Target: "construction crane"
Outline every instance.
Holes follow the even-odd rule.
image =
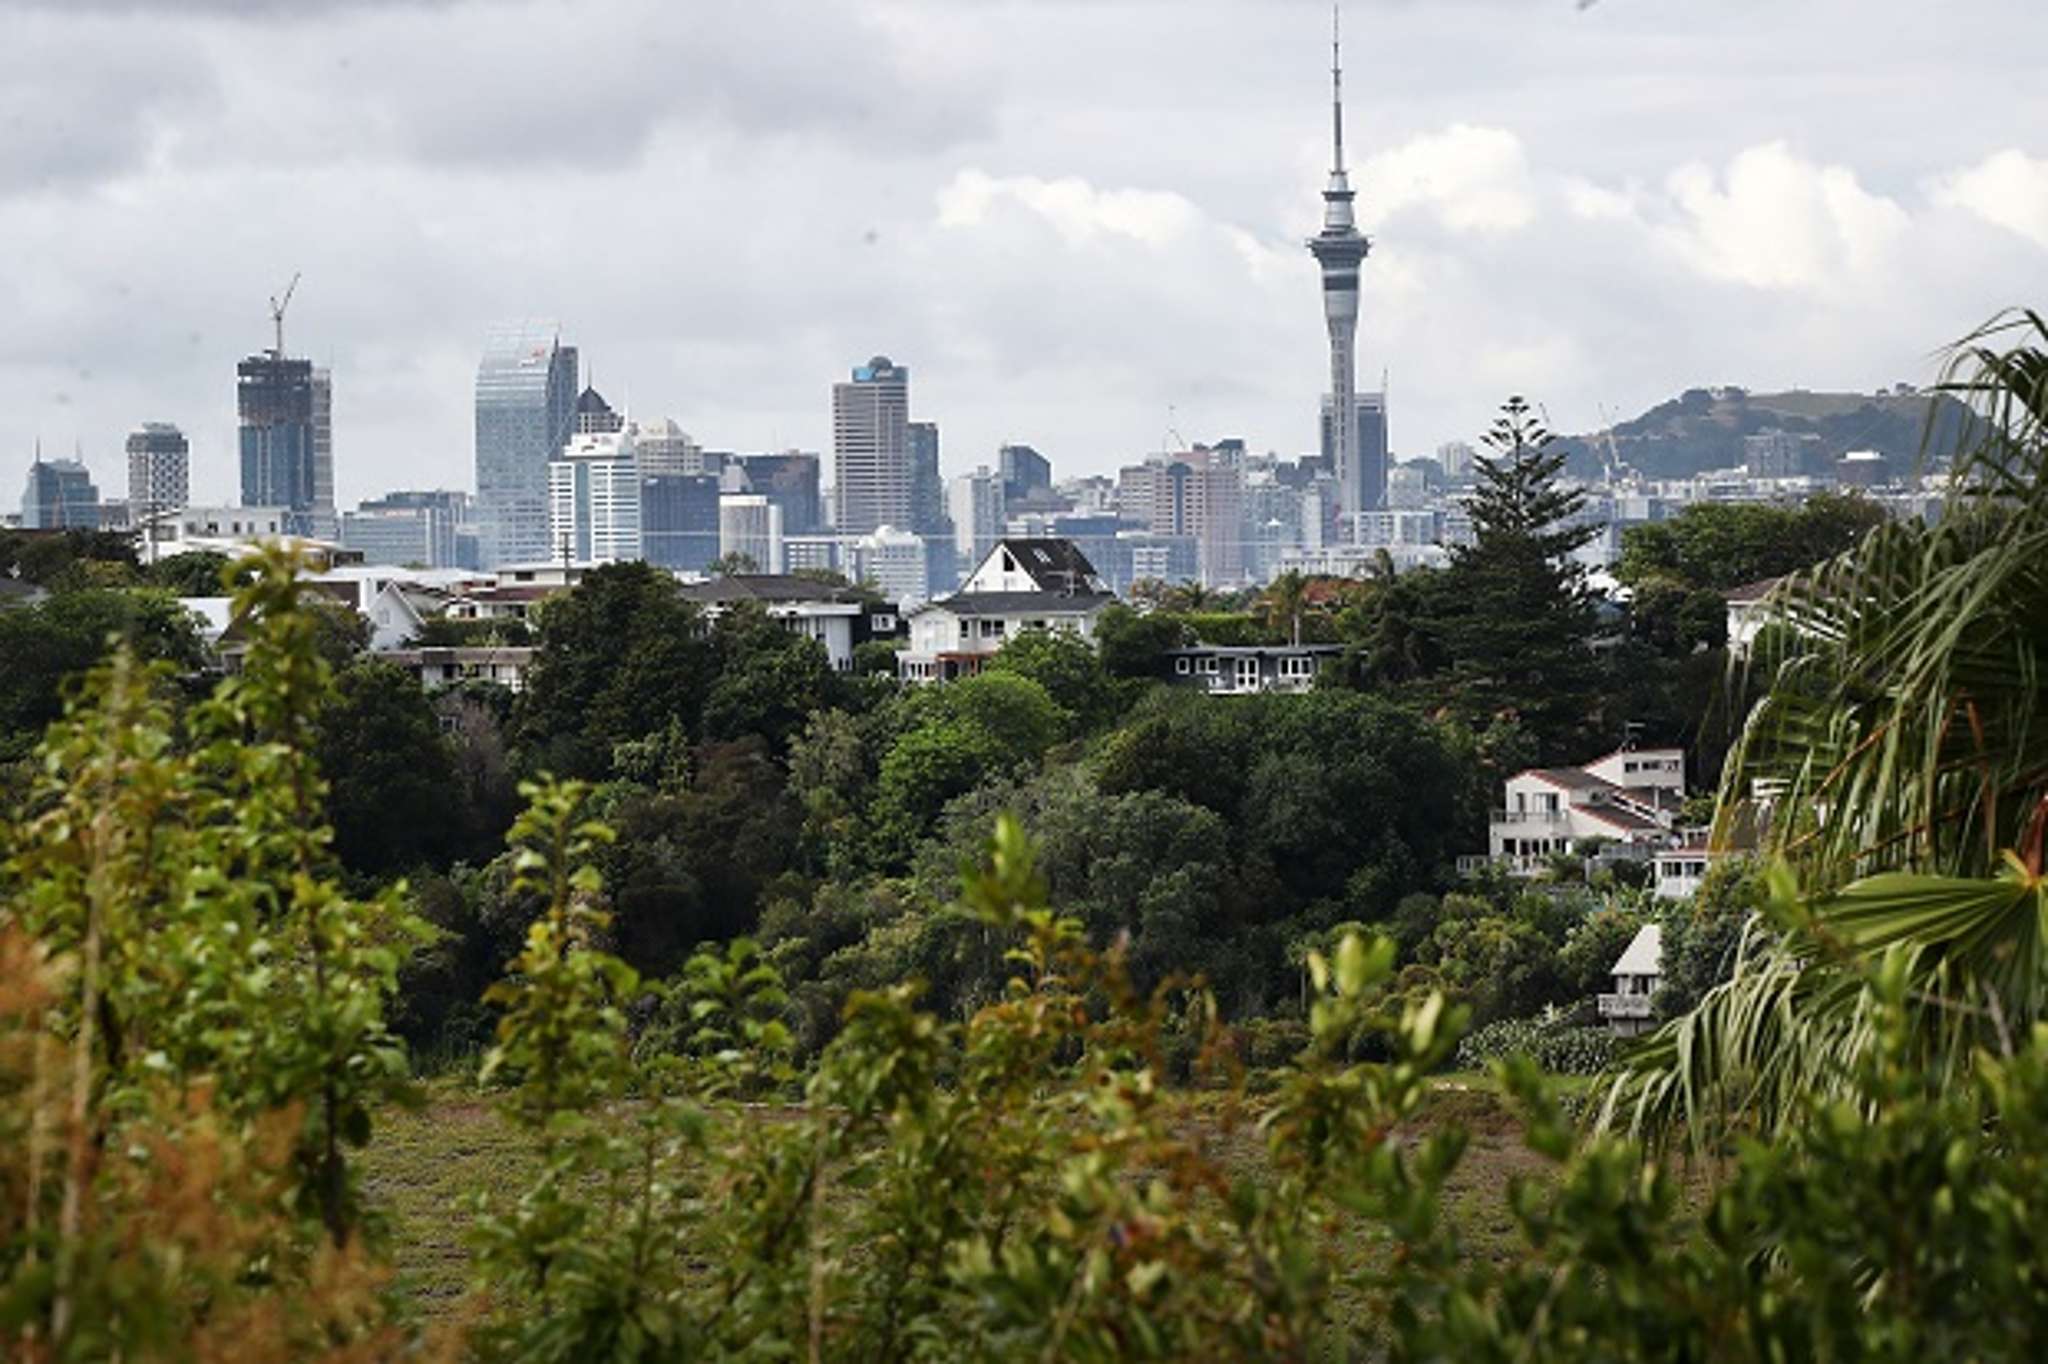
[[[1606,448],[1606,479],[1611,487],[1616,481],[1619,471],[1627,467],[1621,459],[1614,431],[1616,420],[1615,413],[1603,402],[1598,409],[1604,424],[1601,436]]]
[[[275,295],[270,296],[270,312],[274,327],[275,347],[272,354],[280,360],[284,356],[283,333],[284,318],[301,275],[296,271],[281,298]]]

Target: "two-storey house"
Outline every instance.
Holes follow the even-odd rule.
[[[1065,631],[1090,640],[1101,611],[1116,600],[1085,555],[1070,540],[1058,538],[1007,538],[997,541],[956,593],[926,604],[911,613],[909,647],[900,657],[901,677],[914,682],[934,682],[972,675],[1011,638],[1029,629]]]

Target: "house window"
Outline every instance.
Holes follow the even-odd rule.
[[[1207,656],[1199,659],[1199,670],[1201,674],[1213,676],[1219,674],[1219,660],[1213,656]]]
[[[1191,671],[1191,660],[1186,657],[1180,657],[1175,659],[1175,670],[1178,675],[1189,675]]]
[[[1299,680],[1313,679],[1316,669],[1316,660],[1308,656],[1283,656],[1278,659],[1278,674],[1282,679]]]

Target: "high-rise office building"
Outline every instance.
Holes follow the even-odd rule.
[[[313,454],[312,505],[309,514],[309,534],[331,542],[339,536],[339,523],[334,497],[333,410],[331,370],[316,367],[312,371],[311,413]]]
[[[127,494],[132,520],[139,526],[158,513],[185,506],[189,501],[189,442],[177,425],[148,421],[127,437]]]
[[[722,469],[723,457],[710,455],[673,419],[664,418],[649,422],[632,422],[630,429],[643,476],[677,474],[683,475],[718,474]]]
[[[1344,163],[1340,44],[1333,30],[1332,92],[1333,164],[1324,194],[1323,230],[1307,244],[1319,265],[1330,350],[1330,385],[1324,408],[1349,415],[1355,403],[1355,342],[1359,309],[1359,270],[1371,247],[1368,238],[1356,227],[1352,191]],[[1358,515],[1379,505],[1384,493],[1384,455],[1375,462],[1358,444],[1353,422],[1342,416],[1325,422],[1329,453],[1340,491],[1339,517],[1349,535],[1355,535]]]
[[[912,466],[912,518],[910,528],[926,545],[928,590],[936,594],[951,590],[958,580],[955,526],[948,512],[947,488],[940,470],[940,430],[935,422],[911,422],[909,429]]]
[[[578,563],[602,564],[642,559],[642,482],[631,436],[623,431],[582,434],[575,436],[547,468],[550,506],[549,533],[557,558]]]
[[[940,449],[939,428],[935,422],[913,421],[908,426],[912,489],[909,528],[920,535],[936,535],[947,518],[945,486],[940,470]]]
[[[751,490],[767,497],[782,510],[784,532],[788,535],[817,534],[824,526],[823,504],[820,492],[820,457],[815,454],[792,450],[777,454],[744,455],[738,458]]]
[[[851,381],[833,385],[833,421],[835,464],[836,529],[843,534],[863,534],[883,526],[908,527],[912,519],[912,477],[908,409],[909,370],[893,363],[885,356],[877,356],[852,371]]]
[[[1351,449],[1371,499],[1359,511],[1370,511],[1383,506],[1387,472],[1391,462],[1388,441],[1388,412],[1386,395],[1382,390],[1353,394],[1352,409],[1355,417]],[[1337,433],[1331,419],[1334,404],[1331,395],[1324,394],[1319,415],[1322,451],[1333,471],[1338,468],[1336,447]],[[1338,479],[1341,500],[1342,477]]]
[[[431,568],[460,567],[459,530],[468,522],[470,497],[466,492],[450,490],[400,490],[365,502],[341,516],[340,541],[345,548],[361,553],[368,564],[419,565]]]
[[[244,507],[284,507],[290,533],[308,537],[315,532],[317,489],[314,368],[309,360],[289,358],[274,350],[247,357],[237,365],[237,402],[239,422],[240,501]]]
[[[1122,469],[1119,484],[1119,507],[1126,518],[1142,525],[1155,536],[1193,539],[1197,550],[1196,576],[1209,587],[1235,587],[1244,577],[1243,532],[1244,471],[1240,463],[1223,453],[1198,446],[1194,451],[1152,457],[1143,464]]]
[[[44,460],[39,452],[30,469],[21,504],[21,525],[27,529],[98,529],[100,524],[100,498],[87,468],[81,461],[73,459]]]
[[[957,561],[961,563],[963,575],[971,573],[987,556],[1004,533],[1006,522],[1003,479],[984,464],[971,473],[955,477],[949,487],[949,508],[954,529]]]
[[[749,493],[726,493],[721,496],[719,506],[719,545],[721,558],[738,555],[753,565],[752,572],[778,574],[784,571],[782,548],[783,532],[781,509],[764,495]]]
[[[643,556],[653,565],[672,570],[701,573],[720,556],[720,478],[713,474],[647,473],[643,470],[641,492],[642,539]]]
[[[577,350],[562,344],[553,323],[532,323],[501,329],[488,337],[477,373],[475,396],[475,453],[479,555],[483,567],[551,559],[549,465],[574,434],[578,370]]]
[[[1436,457],[1443,469],[1446,480],[1453,485],[1462,485],[1471,482],[1474,475],[1476,452],[1468,442],[1458,440],[1441,443],[1437,448]]]
[[[1005,444],[998,451],[998,470],[1002,479],[1005,502],[1008,506],[1019,506],[1031,502],[1037,493],[1050,493],[1052,486],[1052,468],[1049,460],[1028,445]]]

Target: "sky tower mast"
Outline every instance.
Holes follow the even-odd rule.
[[[1383,502],[1386,473],[1375,454],[1359,450],[1355,373],[1355,342],[1359,309],[1359,270],[1371,246],[1368,238],[1357,229],[1353,206],[1354,198],[1344,161],[1340,11],[1332,4],[1332,167],[1324,194],[1323,230],[1306,244],[1321,268],[1324,307],[1330,342],[1329,441],[1339,492],[1340,527],[1344,538],[1355,543],[1359,537],[1363,512],[1376,508]]]

